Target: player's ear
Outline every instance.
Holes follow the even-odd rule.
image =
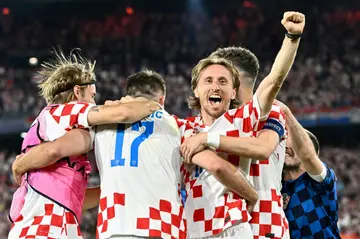
[[[81,87],[79,85],[75,85],[73,88],[73,92],[76,99],[76,100],[80,100],[82,95],[81,91]]]
[[[195,88],[194,93],[195,97],[198,98],[199,98],[198,88]]]
[[[163,106],[165,105],[165,96],[160,96],[159,100],[159,104]]]
[[[236,89],[233,89],[231,97],[232,101],[233,100],[236,98],[237,94],[235,93],[237,93]]]

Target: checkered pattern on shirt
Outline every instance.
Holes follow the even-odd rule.
[[[285,182],[283,186],[282,193],[287,194],[290,198],[289,202],[285,211],[289,223],[291,238],[300,238],[304,239],[317,238],[340,238],[339,230],[337,226],[338,218],[338,209],[336,187],[336,177],[334,171],[327,166],[327,175],[324,181],[320,183],[311,178],[309,174],[305,173],[295,180]]]
[[[35,216],[31,224],[31,225],[23,227],[18,237],[20,239],[28,239],[32,238],[41,239],[74,238],[82,238],[79,226],[74,215],[56,204],[53,203],[49,204],[44,204],[44,211],[43,215]],[[24,217],[22,215],[13,223],[21,223]]]
[[[172,207],[171,202],[164,200],[160,200],[158,208],[153,207],[149,207],[149,216],[145,218],[138,218],[136,228],[139,230],[146,230],[149,237],[156,237],[176,239],[186,239],[186,222],[183,215],[184,210],[182,206],[175,210]]]
[[[187,193],[187,197],[185,207],[188,229],[188,233],[190,237],[204,237],[218,234],[236,223],[249,221],[250,217],[248,214],[245,201],[231,191],[230,192],[209,173],[198,166],[184,164],[181,168]],[[213,125],[206,129],[199,116],[195,117],[187,118],[187,122],[193,125],[197,131],[207,131],[235,137],[251,137],[256,129],[260,113],[258,102],[255,95],[254,100],[239,108],[227,111],[225,114],[215,121]],[[239,156],[229,155],[221,151],[219,155],[245,170],[248,174],[250,167],[250,162],[247,160],[240,160]]]
[[[67,132],[71,129],[76,128],[88,128],[89,126],[87,119],[87,115],[88,111],[94,106],[92,104],[76,102],[72,102],[64,104],[58,105],[57,105],[51,108],[49,112],[50,112],[50,114],[57,124],[62,125]]]
[[[282,206],[281,185],[282,170],[285,158],[285,149],[286,145],[284,140],[285,138],[285,133],[279,137],[282,140],[272,154],[269,159],[256,160],[252,160],[250,170],[250,182],[255,187],[259,194],[259,200],[251,214],[250,224],[254,235],[254,239],[264,239],[269,238],[282,239],[288,230],[288,223]],[[276,127],[281,127],[273,130],[279,133],[281,132],[285,132],[285,118],[279,106],[273,105],[268,117],[267,121],[259,121],[260,129],[269,119],[272,123],[277,122]],[[254,136],[258,136],[260,131],[254,132]],[[273,127],[265,127],[271,130]]]
[[[108,221],[115,218],[115,212],[119,212],[123,211],[123,207],[125,206],[125,194],[115,193],[113,193],[112,197],[104,197],[100,199],[98,214],[97,227],[97,239],[101,233],[107,232],[108,228]],[[123,224],[125,222],[125,218],[124,220]]]

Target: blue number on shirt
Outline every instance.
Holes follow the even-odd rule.
[[[145,127],[145,131],[136,138],[134,140],[131,144],[130,153],[130,166],[133,167],[138,167],[138,151],[140,144],[152,134],[154,129],[154,121],[147,121],[143,122],[138,122],[132,125],[132,126],[131,130],[135,131],[139,131],[140,127]],[[124,139],[125,129],[125,125],[123,124],[119,124],[117,129],[116,142],[115,153],[115,157],[111,162],[111,167],[124,166],[125,166],[125,158],[123,158],[122,154]]]

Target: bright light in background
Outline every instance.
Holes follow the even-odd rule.
[[[19,135],[23,138],[25,138],[25,137],[27,133],[25,132],[23,132]]]
[[[125,10],[128,15],[133,15],[134,13],[134,11],[132,7],[127,7]]]
[[[9,15],[10,13],[10,9],[6,7],[2,9],[2,14],[5,15]]]
[[[32,65],[37,65],[38,63],[38,59],[35,57],[31,57],[29,60],[29,64]]]

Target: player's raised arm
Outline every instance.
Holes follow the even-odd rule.
[[[80,155],[89,151],[91,147],[91,138],[90,134],[87,130],[81,129],[73,129],[55,141],[43,143],[30,149],[26,154],[18,155],[12,166],[13,175],[16,181],[20,186],[21,182],[21,177],[27,172],[31,170],[43,168],[53,164],[58,160],[65,157],[72,155]]]
[[[318,152],[315,150],[314,145],[305,129],[303,128],[289,109],[288,107],[283,104],[281,106],[287,119],[287,128],[291,140],[291,144],[293,149],[296,153],[298,157],[302,160],[304,167],[307,173],[314,176],[315,174],[315,179],[317,175],[321,177],[320,181],[324,180],[327,171],[324,165],[318,156]]]
[[[203,168],[207,170],[221,183],[226,187],[233,191],[248,202],[250,212],[252,208],[256,203],[258,199],[258,195],[256,191],[243,174],[233,165],[220,157],[210,150],[204,150],[194,155],[192,159],[192,163],[196,164]]]
[[[96,107],[91,108],[88,114],[88,123],[93,126],[96,125],[108,124],[117,123],[133,123],[142,119],[149,115],[155,111],[160,109],[159,104],[154,101],[146,100],[136,101],[124,103],[119,103],[108,105],[94,106]]]
[[[283,18],[281,22],[285,28],[287,32],[282,44],[282,46],[276,58],[271,70],[269,74],[260,84],[256,92],[258,99],[261,111],[261,116],[266,115],[270,110],[275,98],[277,95],[285,79],[293,64],[299,44],[301,35],[303,31],[305,24],[305,16],[298,12],[285,12]]]

